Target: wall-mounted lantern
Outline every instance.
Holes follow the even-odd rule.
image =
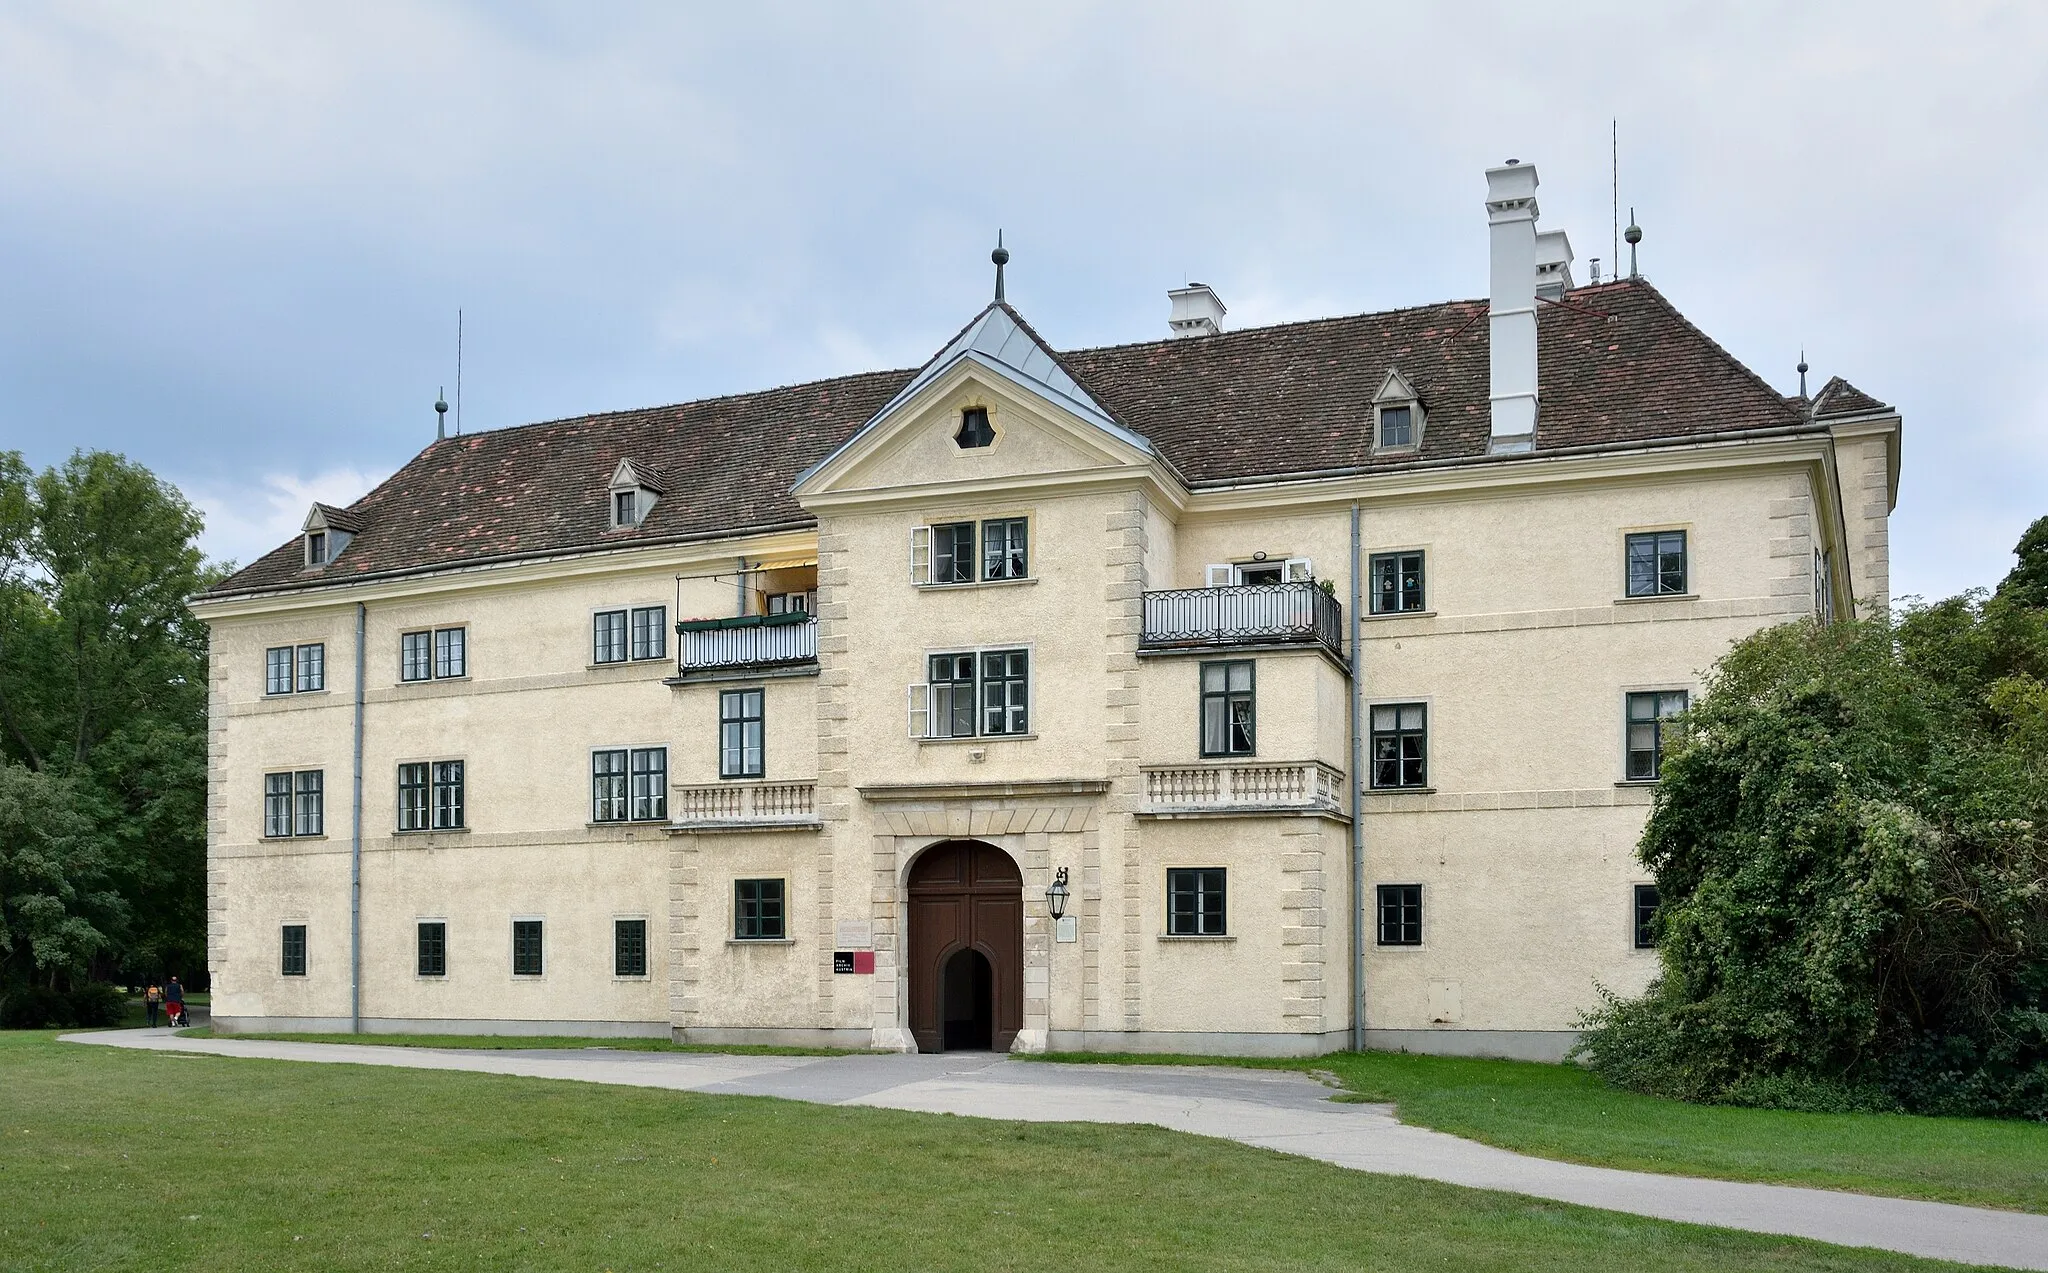
[[[1066,907],[1070,894],[1068,882],[1068,869],[1063,866],[1058,868],[1052,883],[1046,890],[1045,895],[1052,919],[1056,922],[1064,918]]]

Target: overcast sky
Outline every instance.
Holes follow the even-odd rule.
[[[0,444],[48,465],[78,447],[118,449],[176,481],[207,511],[209,551],[244,562],[292,534],[311,499],[352,500],[432,438],[436,390],[454,395],[456,309],[465,311],[462,422],[472,430],[920,363],[986,300],[996,228],[1014,251],[1009,295],[1057,348],[1164,335],[1167,288],[1194,277],[1219,289],[1234,327],[1484,295],[1483,168],[1511,156],[1539,165],[1543,226],[1568,229],[1581,260],[1610,253],[1609,119],[1619,118],[1621,205],[1643,224],[1642,269],[1684,313],[1784,392],[1804,344],[1815,390],[1833,373],[1904,409],[1906,462],[1892,539],[1894,591],[1934,596],[1997,582],[2020,531],[2048,505],[2048,5],[1946,3],[1363,6],[1359,4],[712,5],[31,3],[0,0]]]

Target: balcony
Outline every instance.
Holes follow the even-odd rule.
[[[680,832],[766,830],[819,827],[813,781],[796,782],[744,783],[727,782],[714,785],[691,786],[677,785],[672,789],[670,830]]]
[[[1223,816],[1250,814],[1315,814],[1346,816],[1343,773],[1319,761],[1274,763],[1206,763],[1175,766],[1146,766],[1142,768],[1145,792],[1141,815],[1156,817]]]
[[[758,615],[719,619],[688,620],[678,623],[678,677],[691,678],[693,674],[798,667],[817,663],[817,620],[799,611],[785,614]]]
[[[1314,582],[1281,583],[1145,592],[1141,651],[1170,651],[1250,646],[1317,645],[1342,662],[1342,613],[1338,601]]]

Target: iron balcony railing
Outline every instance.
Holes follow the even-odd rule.
[[[742,618],[678,622],[680,673],[710,669],[761,667],[816,662],[818,621],[800,613],[785,615],[749,616]]]
[[[1201,648],[1218,646],[1317,643],[1342,658],[1342,619],[1340,603],[1313,581],[1146,592],[1143,597],[1144,619],[1140,644],[1143,649]]]

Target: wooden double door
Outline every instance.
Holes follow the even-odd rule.
[[[948,841],[928,849],[913,863],[908,881],[909,937],[908,941],[909,1025],[920,1052],[983,1049],[1007,1052],[1023,1022],[1022,874],[1006,853],[978,841]]]

